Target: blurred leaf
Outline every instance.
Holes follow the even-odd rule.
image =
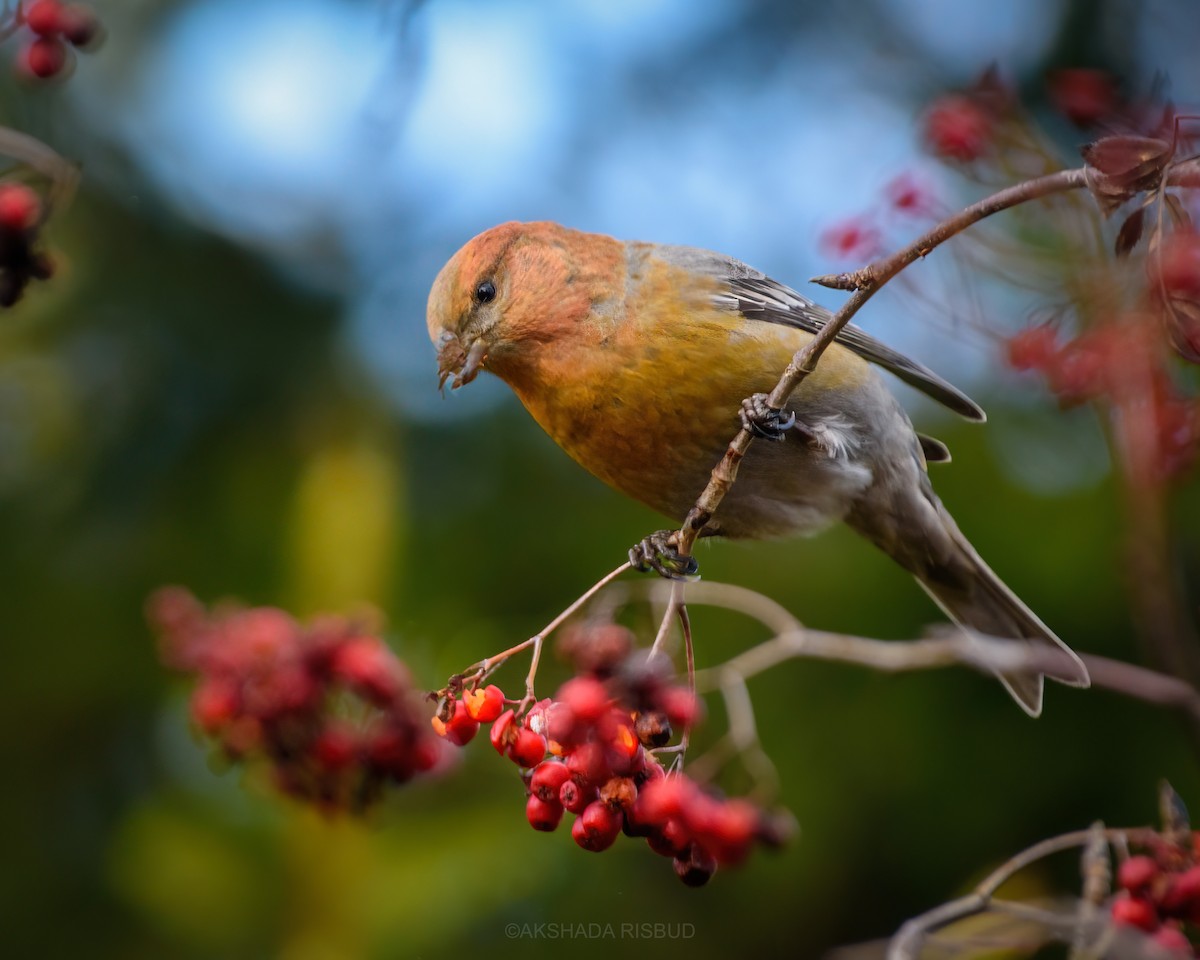
[[[385,586],[393,576],[393,559],[403,548],[403,517],[399,509],[403,492],[393,455],[382,447],[377,437],[364,435],[350,441],[335,441],[322,446],[310,455],[303,468],[294,499],[291,526],[291,577],[296,609],[301,612],[342,611],[363,603],[384,604]]]

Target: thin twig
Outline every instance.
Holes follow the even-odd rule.
[[[998,904],[993,898],[996,892],[1017,873],[1034,862],[1052,854],[1087,845],[1095,840],[1097,832],[1094,828],[1069,833],[1044,840],[1016,854],[981,881],[970,894],[939,906],[907,921],[895,935],[888,947],[887,960],[917,960],[924,939],[931,933],[954,922],[992,909]],[[1126,843],[1130,839],[1139,842],[1153,834],[1151,828],[1105,829],[1102,834],[1109,843]],[[1063,918],[1047,912],[1038,911],[1040,922],[1050,922],[1068,936],[1074,931],[1074,918]],[[1030,918],[1032,914],[1024,910],[1025,917]]]
[[[806,629],[781,634],[716,666],[697,673],[698,690],[719,689],[726,671],[732,670],[746,679],[789,659],[804,658],[853,663],[886,672],[904,672],[962,665],[984,673],[1051,672],[1062,666],[1062,654],[1055,649],[977,635],[953,629],[940,636],[910,641],[886,641]],[[1200,728],[1200,693],[1184,681],[1142,667],[1086,653],[1082,657],[1095,686],[1162,706],[1173,707],[1184,711]]]
[[[678,616],[684,643],[688,690],[694,701],[696,697],[694,644],[689,613],[683,601],[683,583],[676,581],[673,585],[679,586],[679,595]],[[680,746],[680,762],[682,763],[689,745],[694,720],[689,719],[681,733]]]
[[[794,355],[767,400],[772,409],[781,409],[804,378],[813,372],[821,356],[844,326],[880,288],[910,264],[930,253],[939,245],[976,222],[1002,210],[1056,193],[1086,186],[1085,168],[1076,168],[1033,179],[998,192],[954,214],[902,249],[853,273],[817,279],[823,284],[854,291],[852,295],[814,337]],[[753,439],[751,431],[743,427],[735,436],[713,470],[708,484],[688,514],[680,530],[677,548],[681,555],[690,555],[697,538],[736,479],[737,470]]]
[[[77,188],[80,178],[79,166],[64,158],[43,142],[32,136],[10,128],[0,127],[0,153],[21,163],[50,180],[49,207],[61,210],[69,204]]]
[[[1075,928],[1072,932],[1070,947],[1069,960],[1086,960],[1092,953],[1093,931],[1106,921],[1101,906],[1110,894],[1112,877],[1110,847],[1101,821],[1097,821],[1091,828],[1091,838],[1085,846],[1081,859],[1081,871],[1083,882],[1082,894],[1075,915]]]
[[[663,648],[670,635],[672,625],[683,602],[683,593],[684,581],[671,581],[666,608],[662,616],[659,628],[649,654],[651,660],[663,652]]]
[[[503,651],[469,666],[457,676],[461,683],[477,682],[489,676],[512,656],[532,646],[535,648],[530,674],[527,680],[527,687],[531,687],[533,676],[535,672],[542,642],[602,589],[632,567],[627,560],[594,583],[535,635]]]

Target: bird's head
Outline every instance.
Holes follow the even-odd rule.
[[[596,284],[585,282],[595,257],[594,240],[612,241],[568,229],[551,222],[528,223],[508,222],[479,234],[455,253],[435,278],[427,305],[427,322],[430,336],[438,351],[440,385],[450,380],[453,389],[471,381],[485,368],[510,381],[535,352],[537,346],[561,341],[587,318],[596,300]]]

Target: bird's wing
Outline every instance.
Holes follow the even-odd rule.
[[[795,327],[816,334],[832,316],[828,311],[792,290],[735,261],[726,261],[730,269],[723,279],[728,291],[715,298],[720,306],[740,312],[746,317]],[[925,366],[891,349],[856,326],[848,324],[836,336],[837,341],[863,358],[884,368],[905,382],[967,419],[977,421],[986,421],[986,413],[968,396]]]

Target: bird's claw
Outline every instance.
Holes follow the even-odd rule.
[[[629,550],[629,560],[633,568],[641,572],[654,571],[666,579],[686,581],[696,576],[698,570],[698,563],[694,557],[680,554],[676,546],[678,531],[660,530],[646,537]]]
[[[743,428],[749,430],[754,436],[771,441],[782,441],[787,430],[795,426],[796,422],[795,414],[771,407],[768,402],[768,394],[757,393],[743,400],[739,415]]]

